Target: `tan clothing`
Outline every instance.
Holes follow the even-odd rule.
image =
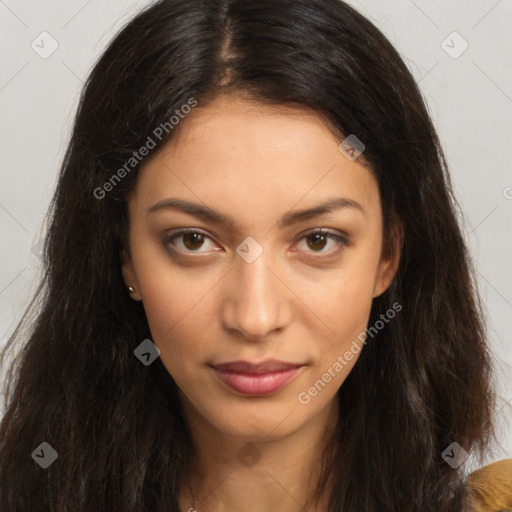
[[[474,508],[474,512],[505,512],[512,511],[512,459],[505,459],[489,464],[475,471],[469,476],[468,481],[471,490],[472,504]]]

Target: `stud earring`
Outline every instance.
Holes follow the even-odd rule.
[[[129,285],[128,290],[130,294],[134,292],[135,291],[133,287],[131,285],[130,287]]]

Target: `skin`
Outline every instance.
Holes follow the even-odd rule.
[[[129,251],[121,252],[124,282],[135,289],[131,298],[143,301],[154,342],[159,347],[162,363],[179,386],[183,409],[193,440],[189,472],[181,487],[180,506],[183,511],[206,510],[211,512],[246,510],[248,502],[252,512],[296,512],[302,509],[317,482],[319,455],[327,435],[333,428],[338,414],[334,396],[360,355],[356,355],[308,404],[299,403],[298,394],[308,390],[366,328],[373,298],[385,292],[396,272],[399,255],[382,258],[382,213],[377,181],[360,160],[350,161],[341,151],[326,122],[312,111],[281,107],[266,107],[239,97],[220,97],[196,108],[180,123],[170,143],[146,160],[129,200]],[[237,360],[262,361],[271,358],[305,365],[279,392],[263,397],[241,395],[220,382],[210,364]],[[336,196],[358,201],[364,212],[348,206],[283,228],[277,222],[288,212],[307,208]],[[236,228],[211,222],[169,207],[150,212],[148,208],[170,197],[201,204],[233,218]],[[249,264],[235,250],[250,235],[264,251]],[[317,240],[305,232],[321,228],[348,238],[348,246],[332,238]],[[205,238],[184,235],[170,240],[168,235],[184,228],[198,228]],[[251,464],[240,456],[240,449],[255,452]],[[325,510],[325,502],[315,510]]]

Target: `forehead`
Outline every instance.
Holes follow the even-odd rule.
[[[204,204],[249,221],[257,215],[263,218],[294,207],[303,208],[335,196],[343,196],[363,204],[371,211],[380,205],[377,183],[373,175],[362,162],[349,160],[338,148],[339,142],[329,124],[312,110],[279,106],[268,106],[238,98],[220,97],[204,105],[199,105],[181,120],[171,140],[143,165],[134,191],[135,201],[142,207],[148,208],[168,197],[173,197]]]

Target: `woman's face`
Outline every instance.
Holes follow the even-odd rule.
[[[132,298],[142,300],[153,338],[165,367],[178,385],[187,416],[245,441],[267,440],[293,433],[333,410],[335,394],[357,361],[373,298],[386,290],[395,272],[397,261],[381,259],[382,237],[382,215],[377,180],[358,161],[347,158],[322,120],[310,112],[278,108],[271,109],[239,99],[220,97],[205,106],[198,105],[183,120],[170,143],[145,163],[129,201],[130,231],[130,256],[123,252],[123,273],[126,284],[135,288]]]

